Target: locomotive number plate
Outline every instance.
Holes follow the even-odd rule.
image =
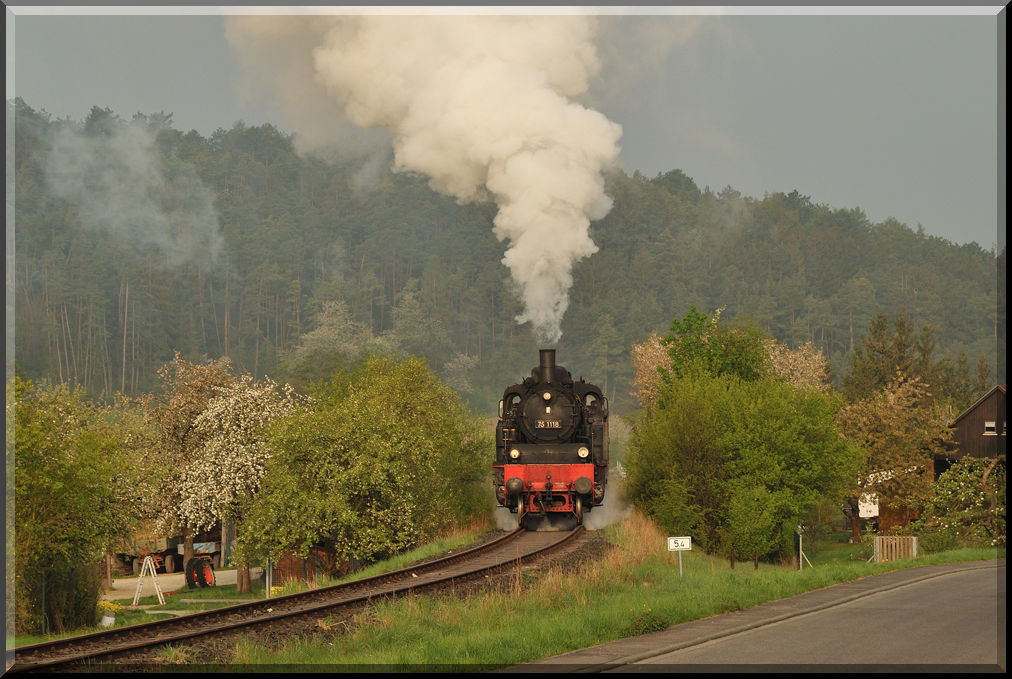
[[[555,420],[535,420],[535,428],[562,428],[562,422]]]

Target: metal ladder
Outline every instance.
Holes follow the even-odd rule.
[[[153,580],[160,605],[164,605],[165,601],[158,579],[155,569],[154,561],[152,555],[146,555],[140,573],[133,601],[131,608],[136,607],[140,598],[145,574],[150,573]]]

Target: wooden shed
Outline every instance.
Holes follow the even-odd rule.
[[[997,385],[960,415],[956,419],[950,426],[953,430],[953,447],[948,459],[954,461],[966,456],[992,459],[1006,454],[1006,388],[1002,385]],[[939,475],[938,467],[937,460],[935,473]]]
[[[934,458],[934,482],[958,460],[965,456],[993,459],[1006,453],[1005,386],[999,385],[993,388],[961,414],[949,425],[953,432],[953,439],[945,455]],[[879,509],[878,528],[881,533],[894,526],[904,526],[919,516],[905,506],[891,508],[883,507]]]

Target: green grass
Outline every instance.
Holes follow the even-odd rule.
[[[238,593],[236,585],[221,585],[209,588],[189,589],[185,588],[174,591],[163,593],[165,600],[164,609],[196,612],[206,610],[211,610],[252,600],[263,599],[265,594],[263,585],[258,581],[254,581],[251,585],[251,593]],[[139,598],[138,605],[158,605],[158,600],[156,594]],[[228,602],[211,601],[196,603],[183,603],[181,599],[215,600],[228,598]],[[128,602],[123,604],[125,608]],[[147,609],[152,611],[157,609]]]
[[[518,664],[716,614],[742,609],[846,581],[908,567],[950,562],[991,559],[1004,555],[1004,550],[968,549],[877,565],[847,558],[847,550],[827,542],[815,567],[800,571],[764,563],[756,572],[748,561],[731,570],[728,562],[697,552],[684,553],[685,579],[679,580],[676,555],[666,552],[663,537],[648,521],[635,517],[605,533],[618,547],[607,556],[577,573],[545,572],[536,578],[519,571],[498,588],[465,598],[420,596],[380,602],[356,618],[347,634],[339,624],[310,638],[297,638],[272,651],[246,641],[235,646],[231,660],[234,664],[351,664],[370,663],[395,665],[468,664],[473,671]],[[855,552],[861,545],[846,545]]]
[[[262,599],[265,595],[263,583],[255,579],[251,584],[251,593],[237,593],[237,585],[222,585],[209,588],[185,589],[165,593],[165,609],[178,611],[197,612],[219,608],[252,599]],[[340,579],[322,579],[317,586],[322,586],[360,579],[404,568],[415,562],[450,551],[464,549],[476,542],[484,530],[476,529],[469,532],[450,536],[369,566]],[[103,630],[108,628],[88,627],[58,634],[44,635],[20,635],[16,637],[7,637],[7,648],[23,646],[71,636],[75,636]],[[145,611],[117,613],[116,627],[139,624],[172,617],[170,614],[158,614],[156,609],[145,609]],[[291,581],[282,586],[283,595],[304,591],[308,588],[305,582]],[[180,599],[231,599],[235,602],[182,603]],[[156,594],[139,598],[138,605],[158,605]],[[125,610],[132,600],[119,600]]]
[[[437,541],[383,561],[371,565],[334,582],[345,582],[357,580],[405,568],[414,563],[452,550],[457,551],[468,548],[477,541],[482,531],[475,531],[464,534],[456,535]]]
[[[97,632],[106,631],[110,629],[97,626],[91,626],[64,632],[45,635],[19,635],[15,637],[6,637],[7,648],[20,647],[48,641]],[[166,619],[174,616],[166,614],[149,613],[145,611],[131,612],[124,611],[116,614],[116,621],[113,627],[118,628]]]

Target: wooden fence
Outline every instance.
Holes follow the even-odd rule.
[[[330,574],[333,568],[328,568],[325,557],[319,554],[312,553],[305,559],[292,555],[283,555],[274,567],[274,585],[282,585],[290,580],[297,580],[307,582],[313,585],[322,577]]]
[[[913,558],[918,557],[918,538],[903,536],[875,536],[873,559],[877,564],[900,559]]]

